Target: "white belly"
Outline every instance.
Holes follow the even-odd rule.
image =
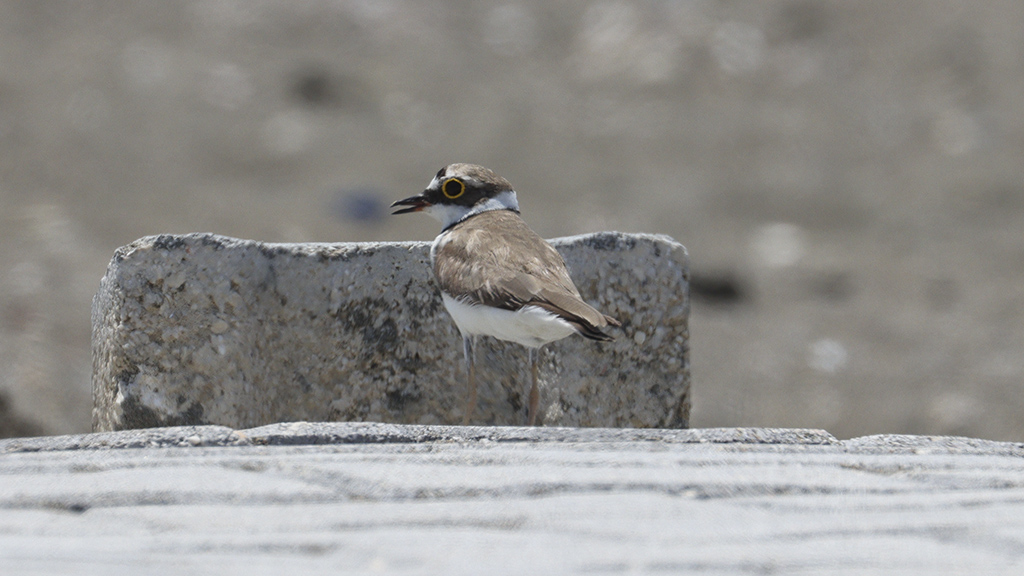
[[[516,312],[485,306],[467,304],[442,293],[443,303],[463,335],[484,335],[534,348],[566,337],[576,332],[572,325],[553,314],[539,307],[528,306]]]

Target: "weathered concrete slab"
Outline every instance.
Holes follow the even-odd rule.
[[[0,440],[0,555],[5,576],[36,574],[269,574],[273,573],[392,574],[751,574],[1019,574],[1024,567],[1024,445],[963,438],[884,436],[839,441],[822,431],[753,429],[682,430],[471,428],[360,423],[324,424],[292,423],[235,431],[220,427],[182,427],[51,438]]]
[[[94,431],[190,424],[216,424],[240,429],[283,421],[369,421],[429,424],[460,423],[465,403],[465,381],[460,338],[441,302],[429,268],[428,243],[268,244],[205,234],[143,238],[116,251],[93,303]],[[689,415],[688,266],[685,248],[665,236],[601,233],[555,240],[585,298],[624,323],[612,343],[595,343],[576,336],[544,347],[541,357],[541,415],[546,426],[687,427]],[[528,374],[525,349],[484,338],[477,352],[480,398],[473,423],[513,425],[524,422]]]

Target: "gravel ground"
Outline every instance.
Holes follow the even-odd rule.
[[[693,261],[693,426],[772,426],[824,428],[842,438],[877,433],[951,434],[1023,441],[1024,283],[1024,4],[1011,0],[968,3],[939,0],[812,0],[516,3],[236,0],[65,2],[0,0],[0,417],[2,435],[86,432],[90,421],[89,303],[113,249],[148,234],[205,231],[268,241],[428,240],[438,232],[430,218],[388,219],[385,204],[419,191],[442,164],[464,160],[490,166],[516,185],[526,220],[547,237],[607,230],[665,233],[688,246]]]

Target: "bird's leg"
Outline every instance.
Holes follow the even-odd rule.
[[[475,369],[474,352],[473,348],[475,337],[470,335],[463,335],[463,346],[466,365],[469,394],[466,410],[464,414],[463,425],[468,425],[471,418],[475,410],[477,399],[477,390],[475,378]]]
[[[538,366],[539,348],[535,348],[529,347],[528,351],[531,370],[531,387],[529,395],[528,416],[527,426],[535,426],[539,402],[538,377]]]

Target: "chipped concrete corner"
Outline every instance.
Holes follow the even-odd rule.
[[[286,421],[369,421],[414,424],[452,424],[460,422],[466,394],[460,335],[442,306],[429,266],[429,243],[270,244],[206,234],[148,236],[116,251],[93,303],[93,429],[103,431],[174,425],[215,424],[239,429]],[[584,298],[623,323],[612,343],[596,343],[576,336],[545,346],[541,356],[541,415],[544,426],[687,428],[690,409],[688,259],[685,248],[666,236],[614,233],[597,233],[551,241],[564,257]],[[521,425],[525,420],[529,376],[525,348],[484,338],[477,349],[479,399],[475,424]]]

